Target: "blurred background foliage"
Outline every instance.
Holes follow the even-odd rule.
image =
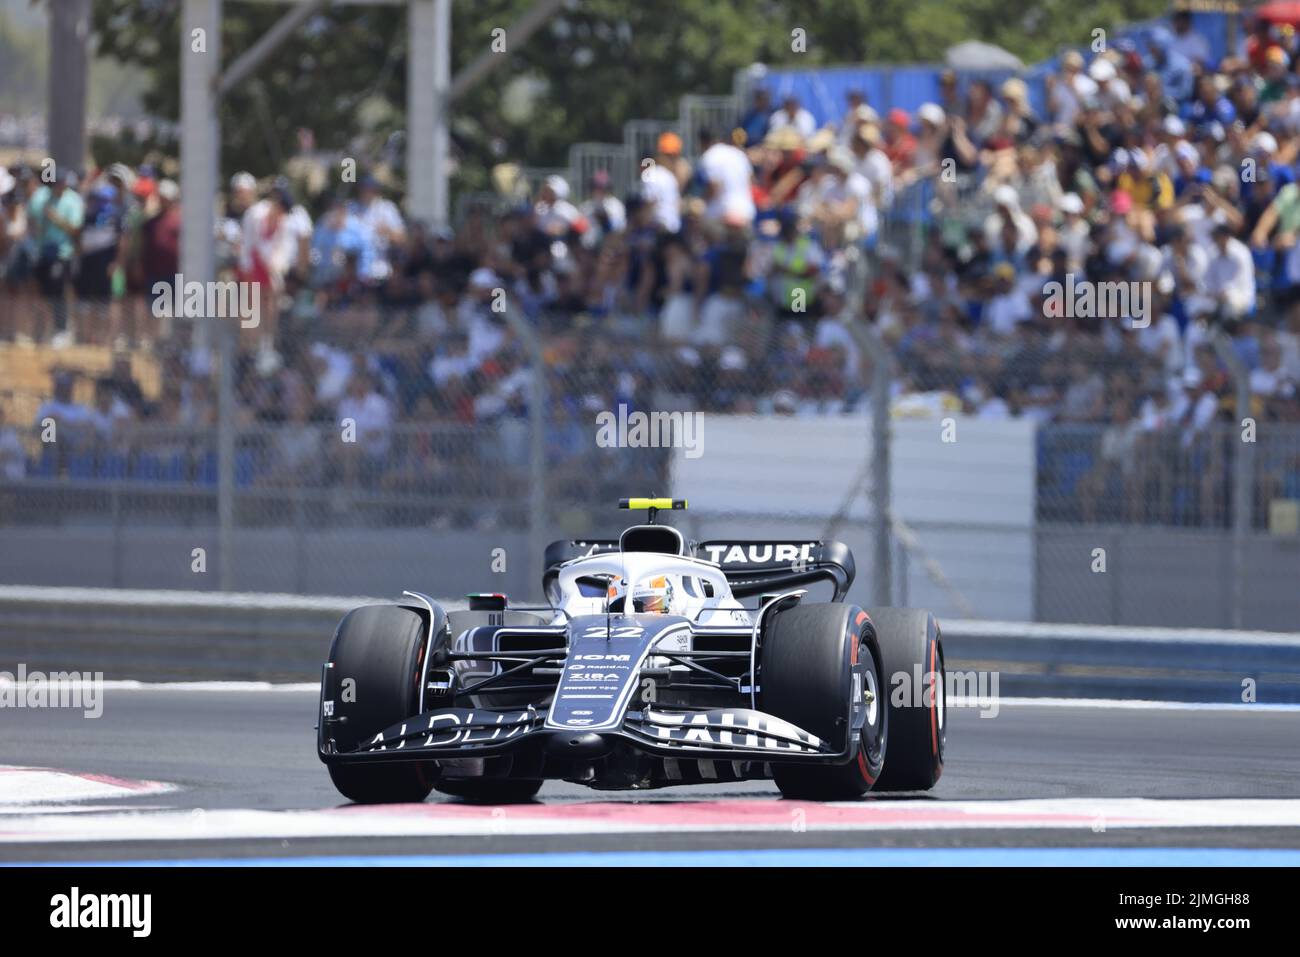
[[[1160,15],[1168,5],[1160,0],[818,0],[797,3],[772,0],[572,0],[526,44],[502,54],[509,60],[454,105],[453,130],[457,188],[485,188],[489,166],[508,157],[527,156],[534,165],[562,165],[568,145],[580,141],[618,141],[627,118],[671,118],[682,93],[729,93],[736,71],[758,61],[774,66],[940,61],[947,46],[971,38],[1005,46],[1028,64],[1052,55],[1064,46],[1089,44],[1093,30]],[[330,6],[309,21],[258,73],[222,103],[223,173],[246,168],[259,176],[278,171],[301,147],[300,129],[312,130],[316,150],[352,156],[365,166],[400,162],[405,100],[406,16],[404,6]],[[143,71],[142,105],[152,116],[175,121],[178,111],[180,0],[94,0],[94,22],[99,56]],[[510,26],[533,0],[475,0],[453,3],[453,75],[489,46],[494,28]],[[222,54],[225,64],[246,49],[284,13],[283,5],[226,0]],[[0,54],[0,88],[14,72],[30,77],[38,65]],[[791,30],[806,32],[806,53],[792,52]],[[126,153],[137,152],[141,144],[122,144]]]

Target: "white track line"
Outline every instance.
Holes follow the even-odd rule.
[[[24,809],[29,813],[43,813],[48,805],[164,794],[177,790],[175,785],[157,781],[126,779],[113,776],[47,768],[0,765],[0,809]]]
[[[955,696],[947,701],[949,707],[987,709],[994,705],[1002,707],[1083,708],[1115,710],[1174,710],[1248,712],[1300,712],[1300,703],[1284,703],[1190,702],[1093,698],[1011,697],[993,699],[967,696]]]
[[[670,804],[533,805],[495,808],[452,804],[403,805],[312,811],[219,810],[36,816],[0,820],[0,844],[15,843],[379,837],[549,835],[627,833],[844,831],[1065,829],[1102,835],[1113,829],[1241,827],[1300,827],[1300,799],[1228,800],[1056,799],[1046,800],[936,802],[927,800],[880,801],[828,804],[766,800],[707,801]]]

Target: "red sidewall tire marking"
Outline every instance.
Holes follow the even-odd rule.
[[[930,672],[931,692],[930,717],[932,745],[932,755],[938,758],[937,719],[937,701],[940,690],[937,686],[938,682],[938,676],[936,670],[937,639],[931,639],[930,644]]]

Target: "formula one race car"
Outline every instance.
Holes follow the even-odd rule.
[[[623,499],[620,507],[649,510],[648,523],[628,527],[617,540],[555,542],[546,550],[544,580],[548,606],[516,608],[501,594],[471,595],[467,611],[447,611],[426,595],[406,591],[407,602],[361,606],[341,619],[323,669],[317,747],[339,792],[362,803],[422,801],[433,789],[474,801],[498,803],[531,799],[546,779],[561,779],[601,789],[633,789],[771,778],[786,797],[829,800],[858,798],[869,790],[929,790],[942,773],[945,741],[944,664],[938,623],[927,611],[895,608],[864,610],[842,602],[854,578],[854,562],[848,547],[835,541],[709,541],[690,545],[677,529],[654,521],[660,509],[686,508],[683,499]],[[807,586],[822,582],[834,589],[830,602],[806,602]],[[760,597],[755,608],[741,605],[746,596]]]

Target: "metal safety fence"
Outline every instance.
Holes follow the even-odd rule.
[[[1095,356],[1028,341],[961,341],[908,334],[911,316],[863,323],[851,298],[840,314],[807,319],[785,315],[765,298],[742,295],[659,307],[658,316],[530,317],[513,308],[468,335],[421,332],[421,309],[389,307],[283,327],[280,351],[270,359],[253,342],[235,343],[228,414],[222,414],[219,356],[201,361],[172,341],[137,351],[123,373],[106,345],[61,350],[0,343],[8,391],[0,400],[0,580],[13,583],[382,594],[404,586],[444,594],[489,588],[537,598],[542,548],[551,538],[613,535],[629,519],[611,506],[626,494],[675,494],[693,500],[680,522],[692,537],[835,537],[850,543],[860,564],[854,601],[923,604],[960,617],[1281,628],[1293,616],[1300,549],[1300,426],[1273,418],[1249,391],[1225,385],[1203,423],[1156,391],[1142,390],[1147,360],[1121,351]],[[124,373],[142,392],[126,409],[113,377]],[[1243,400],[1259,421],[1243,431],[1237,409]],[[490,349],[471,359],[473,337],[490,337]]]

